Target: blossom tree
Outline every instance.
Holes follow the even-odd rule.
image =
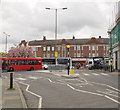
[[[9,51],[8,52],[7,56],[10,57],[19,57],[24,58],[35,57],[33,51],[32,53],[32,49],[30,47],[26,46],[22,47],[24,46],[19,46],[21,47],[11,47]]]

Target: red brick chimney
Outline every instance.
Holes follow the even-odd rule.
[[[43,36],[43,42],[46,42],[46,36]]]
[[[73,39],[75,39],[75,36],[73,36]]]

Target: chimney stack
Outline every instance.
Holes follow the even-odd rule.
[[[43,42],[46,42],[46,36],[43,36]]]
[[[73,36],[73,39],[75,39],[75,36]]]
[[[101,38],[101,36],[98,37]]]

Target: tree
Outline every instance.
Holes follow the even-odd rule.
[[[0,57],[6,57],[6,53],[4,52],[0,52]]]
[[[35,57],[33,51],[32,53],[32,49],[30,47],[26,46],[23,47],[23,46],[19,47],[11,47],[9,51],[8,52],[7,57],[19,57],[24,58]]]

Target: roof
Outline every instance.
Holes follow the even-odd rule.
[[[37,40],[29,41],[29,45],[51,45],[58,44],[56,45],[66,44],[64,43],[71,45],[76,44],[77,45],[81,45],[86,44],[92,40],[92,38],[87,38],[85,39],[65,39],[51,40],[44,40],[46,41],[41,40]],[[109,44],[109,38],[93,38],[98,42],[96,43],[105,44]]]

